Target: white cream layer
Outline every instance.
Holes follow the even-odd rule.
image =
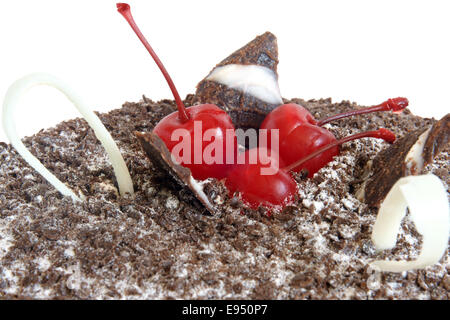
[[[203,203],[207,206],[210,211],[214,211],[214,207],[209,200],[209,199],[203,190],[203,184],[208,181],[207,180],[201,181],[200,182],[194,179],[191,174],[190,179],[190,185],[194,188],[197,193],[197,194],[201,199]]]
[[[224,66],[216,67],[209,75],[206,79],[226,85],[232,89],[236,89],[253,96],[267,103],[276,104],[282,104],[282,99],[276,75],[272,70],[266,67],[255,65],[248,65],[230,64]]]

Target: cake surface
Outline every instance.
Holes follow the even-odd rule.
[[[366,139],[345,144],[340,155],[309,180],[297,174],[296,179],[299,186],[298,198],[292,206],[268,216],[263,212],[246,209],[235,199],[229,199],[220,181],[209,181],[208,192],[222,214],[210,216],[201,205],[192,200],[192,195],[152,164],[145,154],[133,132],[150,130],[166,115],[176,110],[174,102],[166,99],[157,103],[145,98],[138,103],[127,103],[121,108],[99,116],[119,146],[131,174],[136,192],[135,197],[119,198],[113,171],[106,154],[93,132],[83,119],[73,119],[24,139],[25,144],[45,166],[69,186],[85,194],[86,202],[75,203],[61,195],[22,160],[10,145],[0,142],[0,298],[128,299],[449,299],[450,284],[448,250],[438,263],[425,269],[401,273],[375,272],[367,264],[374,259],[415,259],[420,249],[420,237],[409,220],[405,219],[395,249],[376,253],[369,237],[378,211],[357,200],[355,193],[361,183],[365,164],[389,145],[378,140]],[[415,116],[407,110],[401,114],[380,113],[339,120],[325,126],[338,137],[381,127],[387,128],[400,137],[407,133],[432,124],[436,121]],[[353,108],[357,105],[348,102],[332,103],[330,99],[306,101],[295,99],[290,102],[303,104],[317,119]],[[448,189],[450,184],[448,147],[425,169],[439,176]],[[188,96],[186,104],[191,105],[196,97]]]

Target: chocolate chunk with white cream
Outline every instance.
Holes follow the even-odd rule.
[[[217,210],[203,189],[205,181],[199,182],[192,177],[190,169],[182,166],[173,160],[170,152],[167,148],[162,140],[157,135],[152,132],[135,132],[135,134],[147,155],[154,165],[160,168],[165,172],[169,173],[171,177],[175,179],[180,185],[192,191],[192,193],[209,212],[213,215],[217,214]]]
[[[404,136],[388,148],[380,152],[373,161],[368,168],[371,172],[370,176],[363,183],[357,195],[360,200],[365,202],[372,207],[379,207],[381,203],[398,179],[405,176],[422,174],[424,167],[433,161],[434,157],[442,151],[448,144],[450,132],[450,113],[444,117],[429,128],[421,128]]]
[[[220,63],[197,85],[196,97],[197,103],[213,103],[228,112],[237,128],[258,128],[266,115],[275,108],[283,103],[278,84],[277,66],[278,62],[278,51],[276,37],[271,32],[266,32],[232,54]]]

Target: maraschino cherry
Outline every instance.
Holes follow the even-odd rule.
[[[285,166],[282,160],[270,154],[270,150],[262,147],[247,150],[239,155],[239,161],[229,173],[225,183],[231,197],[237,191],[239,192],[243,201],[252,208],[256,209],[260,206],[273,208],[283,206],[292,202],[296,191],[296,183],[288,172],[280,169]],[[269,170],[272,169],[275,174],[269,175],[261,174],[263,169]],[[249,162],[252,158],[256,160],[255,162]]]
[[[247,150],[243,156],[246,160],[252,156],[258,155],[256,163],[247,162],[243,164],[237,165],[231,170],[225,182],[225,184],[231,196],[239,192],[242,200],[252,209],[256,209],[261,206],[271,209],[280,209],[292,203],[295,197],[297,190],[297,184],[289,172],[298,167],[303,167],[304,164],[314,160],[324,152],[330,152],[334,156],[339,154],[339,145],[357,139],[369,137],[382,139],[390,143],[395,142],[395,135],[390,131],[381,127],[379,130],[360,133],[330,143],[320,148],[314,150],[310,150],[308,154],[287,166],[285,166],[282,158],[278,159],[268,152],[267,149],[260,147]],[[280,168],[276,173],[271,175],[263,174],[261,170],[270,166],[275,169]],[[268,156],[262,158],[259,156],[261,153]],[[267,165],[268,161],[271,165]]]
[[[285,104],[278,107],[268,114],[261,125],[260,129],[268,129],[268,134],[267,145],[270,149],[270,129],[279,129],[279,149],[280,157],[289,165],[311,153],[312,152],[337,140],[332,133],[321,126],[335,120],[351,116],[381,111],[387,111],[400,112],[408,106],[408,100],[405,98],[393,98],[375,106],[354,110],[336,115],[317,121],[314,118],[305,108],[297,104]],[[339,149],[336,147],[320,154],[314,159],[292,169],[297,172],[306,169],[308,172],[308,177],[312,177],[315,173],[339,153]]]
[[[211,104],[205,104],[192,106],[188,108],[185,107],[179,95],[171,78],[160,60],[137,26],[132,16],[129,5],[125,3],[118,3],[117,8],[129,24],[150,54],[158,66],[165,78],[172,92],[179,110],[162,119],[153,130],[164,142],[171,153],[180,140],[172,141],[172,133],[177,129],[184,129],[185,135],[189,136],[191,148],[190,151],[190,161],[183,161],[183,154],[174,154],[175,158],[184,166],[190,169],[195,179],[203,180],[211,177],[219,179],[225,178],[232,165],[226,163],[227,152],[227,145],[225,142],[227,135],[226,131],[235,129],[230,116],[224,111],[215,105]],[[216,145],[223,146],[223,151],[219,160],[214,163],[206,164],[203,158],[203,153],[208,145],[214,141]],[[207,131],[212,132],[211,142],[207,142],[203,141],[203,132]],[[201,124],[200,135],[194,134],[195,122],[197,122],[197,128],[199,128],[198,124]],[[228,150],[228,152],[234,152],[237,156],[237,148],[232,150]],[[236,139],[233,133],[234,142],[233,146],[237,146]]]

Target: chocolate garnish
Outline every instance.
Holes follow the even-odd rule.
[[[276,74],[278,62],[278,53],[277,40],[275,35],[269,32],[266,32],[259,36],[241,48],[237,50],[225,59],[215,66],[217,67],[232,64],[241,64],[246,65],[253,64],[263,66],[273,70]]]
[[[371,167],[372,175],[363,185],[364,194],[361,199],[371,206],[378,207],[396,181],[400,178],[406,175],[406,167],[405,158],[411,148],[416,142],[418,138],[427,128],[421,128],[402,137],[389,147],[381,151],[374,159]]]
[[[450,114],[448,114],[437,122],[430,128],[422,128],[408,134],[398,140],[392,145],[378,154],[373,161],[370,169],[372,173],[362,186],[359,195],[360,200],[365,201],[370,207],[379,207],[381,203],[397,180],[405,176],[422,174],[424,167],[431,163],[436,155],[444,149],[449,142],[450,128]],[[419,160],[408,158],[410,151],[416,144],[421,143],[422,135],[427,135],[423,147],[422,151],[419,155]]]
[[[152,132],[135,132],[136,135],[148,157],[155,166],[170,174],[170,176],[178,182],[181,186],[190,190],[194,195],[212,215],[217,215],[218,211],[203,190],[203,186],[192,177],[190,169],[182,166],[172,160],[171,154],[162,140],[157,135]]]
[[[215,104],[229,113],[236,127],[245,129],[252,128],[258,128],[266,115],[280,104],[278,103],[269,103],[249,94],[236,89],[231,88],[224,84],[209,80],[206,77],[197,85],[196,98],[196,103],[210,103]],[[277,81],[278,50],[276,36],[269,32],[266,32],[235,52],[218,64],[211,72],[216,68],[232,64],[243,65],[256,65],[268,68],[273,71],[274,75]]]
[[[449,142],[450,130],[450,113],[449,113],[436,123],[432,127],[429,134],[424,146],[423,151],[423,158],[425,163],[431,163],[437,154],[438,154],[447,146]]]

